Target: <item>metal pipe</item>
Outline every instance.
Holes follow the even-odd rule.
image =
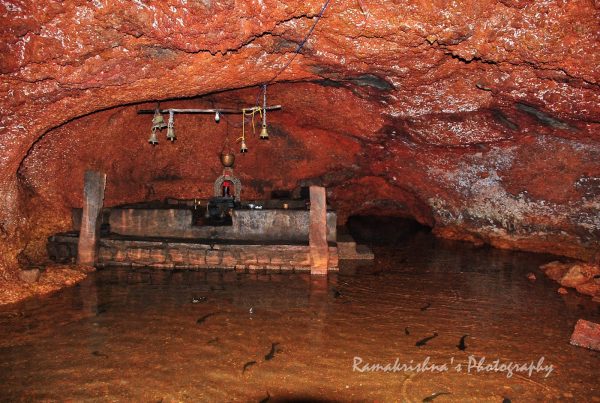
[[[178,113],[203,114],[213,114],[217,112],[222,113],[234,114],[243,112],[242,110],[228,109],[180,109],[173,108],[169,109],[165,109],[160,111],[160,113],[171,113],[169,112]],[[138,110],[137,113],[140,114],[154,114],[156,110]],[[282,109],[282,105],[275,105],[264,108],[267,110],[273,110]],[[257,107],[249,107],[244,110],[249,111]]]

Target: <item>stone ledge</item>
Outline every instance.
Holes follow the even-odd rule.
[[[162,240],[137,240],[101,239],[97,264],[98,267],[120,266],[139,267],[154,267],[160,269],[219,269],[249,272],[265,271],[272,272],[310,272],[310,249],[308,245],[299,245],[219,244],[217,249],[214,245],[204,243],[182,242],[174,242]],[[49,238],[49,249],[52,249],[54,258],[72,259],[76,257],[76,250],[69,246],[76,245],[77,236],[54,236]],[[338,249],[334,246],[329,246],[329,270],[337,270],[338,264]]]

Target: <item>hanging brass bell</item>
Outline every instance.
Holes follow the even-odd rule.
[[[240,153],[247,153],[248,151],[248,149],[246,145],[245,140],[242,140],[241,143]]]
[[[232,153],[226,152],[222,152],[220,156],[221,161],[223,166],[226,167],[232,167],[234,163],[235,159],[235,155]]]
[[[174,131],[174,128],[171,126],[169,126],[167,130],[167,139],[173,142],[176,138]]]
[[[266,125],[263,125],[261,131],[259,135],[259,138],[262,140],[267,140],[269,139],[269,135],[268,134]]]
[[[156,133],[156,129],[153,128],[151,134],[151,135],[148,141],[150,144],[154,145],[158,144],[158,141]]]
[[[159,110],[160,109],[156,109],[155,112],[154,116],[152,120],[152,128],[160,130],[168,126],[166,124],[162,115]]]

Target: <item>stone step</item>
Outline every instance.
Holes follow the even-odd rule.
[[[358,245],[352,238],[349,234],[344,234],[342,240],[338,240],[337,244],[338,250],[338,255],[340,260],[374,260],[374,255],[370,249],[365,245]]]

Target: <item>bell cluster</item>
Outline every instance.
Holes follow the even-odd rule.
[[[223,113],[237,113],[241,112],[242,118],[242,130],[241,137],[236,141],[240,142],[240,153],[248,153],[248,148],[245,139],[246,130],[245,125],[247,118],[252,120],[252,130],[254,133],[254,124],[256,115],[260,115],[261,121],[261,127],[259,135],[259,140],[269,140],[269,134],[267,128],[267,119],[266,121],[267,110],[281,109],[281,105],[267,107],[267,86],[263,84],[262,88],[263,102],[262,106],[256,106],[249,108],[245,108],[240,111],[236,110],[228,109],[169,109],[161,111],[159,103],[155,110],[146,110],[138,111],[138,113],[146,113],[153,114],[151,133],[148,142],[153,145],[158,144],[158,132],[166,128],[166,138],[172,142],[176,140],[174,121],[174,117],[175,113],[214,113],[214,119],[216,123],[220,122]],[[168,123],[164,120],[163,113],[169,113]]]

